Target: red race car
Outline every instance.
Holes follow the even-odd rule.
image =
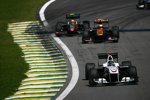
[[[71,14],[66,14],[66,22],[57,22],[56,26],[56,30],[55,34],[56,36],[69,35],[69,36],[72,35],[70,36],[80,34],[84,32],[85,27],[89,26],[89,25],[88,21],[83,21],[81,24],[80,19],[80,14],[70,13]]]
[[[85,30],[83,34],[82,35],[82,43],[87,43],[91,41],[95,43],[95,42],[104,41],[109,41],[118,42],[119,38],[119,28],[118,26],[114,26],[111,28],[109,28],[109,21],[107,20],[102,19],[98,19],[94,21],[94,26],[93,28],[89,28],[89,30]]]

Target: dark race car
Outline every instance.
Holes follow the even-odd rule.
[[[146,9],[150,8],[150,0],[139,0],[137,5],[135,6],[139,9],[141,9],[148,8]]]
[[[118,62],[118,53],[113,53],[109,54],[105,53],[100,53],[98,54],[99,62],[97,68],[96,65],[93,63],[86,63],[85,70],[85,77],[88,81],[89,79],[89,85],[92,86],[100,85],[101,86],[109,84],[109,85],[113,84],[114,85],[121,83],[127,84],[125,83],[132,84],[136,84],[138,81],[137,71],[135,66],[132,65],[131,61],[122,61],[122,62],[120,65]],[[102,59],[106,59],[106,62],[102,63],[102,64],[100,63]]]
[[[118,42],[119,38],[119,27],[117,26],[113,26],[111,29],[109,26],[109,21],[107,20],[102,19],[98,19],[94,21],[94,27],[89,29],[90,30],[85,30],[83,34],[82,35],[82,43],[86,43],[90,42],[90,41],[95,43],[96,42],[109,41]]]
[[[66,35],[70,35],[70,36],[83,33],[84,29],[84,25],[88,24],[87,23],[87,21],[83,21],[81,24],[80,19],[80,14],[70,13],[71,14],[66,14],[66,22],[57,22],[56,26],[56,30],[55,35],[58,36]]]

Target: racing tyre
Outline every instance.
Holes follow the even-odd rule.
[[[88,31],[84,31],[84,33],[82,35],[82,43],[88,43],[88,41],[86,40],[90,40],[90,35]]]
[[[98,73],[97,69],[93,68],[90,70],[89,79],[89,84],[90,86],[94,86],[98,84],[93,80],[97,78],[98,78]]]
[[[132,65],[131,61],[123,61],[122,64],[122,66],[130,66],[128,67],[132,66]]]
[[[114,40],[114,42],[118,42],[119,40],[119,27],[117,26],[113,26],[112,29],[112,33]]]
[[[131,66],[130,68],[129,66],[129,74],[131,78],[134,78],[134,82],[138,82],[137,70],[135,66]]]
[[[89,78],[90,70],[94,68],[95,68],[95,64],[93,63],[87,63],[85,67],[85,79],[88,80]]]
[[[84,29],[90,29],[90,22],[88,21],[83,21]]]
[[[62,35],[62,25],[66,24],[63,22],[57,22],[56,26],[55,27],[55,31],[56,29],[55,35],[59,37]]]

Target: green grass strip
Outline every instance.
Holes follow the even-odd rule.
[[[13,39],[10,33],[7,32],[7,27],[8,23],[16,22],[20,22],[30,20],[36,20],[37,14],[39,7],[43,5],[47,0],[1,0],[0,7],[0,47],[0,90],[2,90],[2,92],[0,94],[0,100],[5,100],[3,99],[13,94],[19,86],[22,79],[26,78],[27,77],[23,74],[28,70],[28,64],[26,64],[24,60],[21,56],[23,55],[18,45],[13,42]]]

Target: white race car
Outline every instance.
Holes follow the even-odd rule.
[[[99,53],[98,56],[99,60],[98,67],[96,67],[94,63],[87,63],[85,67],[85,77],[88,81],[89,79],[89,84],[90,86],[94,86],[100,84],[98,85],[103,85],[109,83],[116,83],[114,84],[121,83],[137,83],[138,81],[137,71],[135,66],[132,66],[131,61],[122,61],[122,62],[120,65],[118,62],[118,53],[113,53],[109,54],[105,53]],[[101,59],[106,59],[106,62],[102,64],[100,64]],[[113,60],[117,60],[116,62]]]

